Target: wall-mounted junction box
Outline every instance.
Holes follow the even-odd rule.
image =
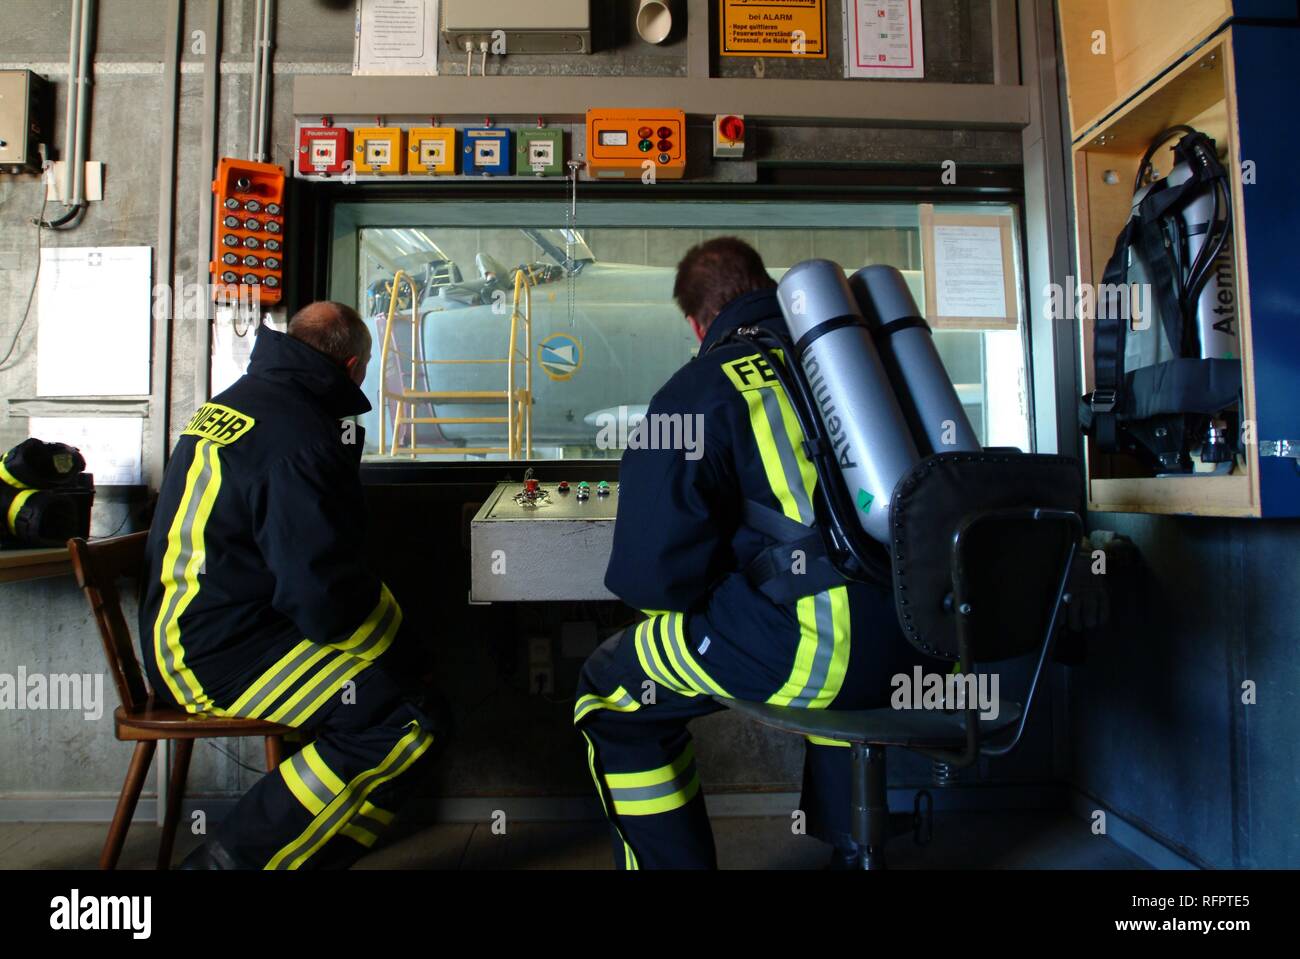
[[[451,0],[443,0],[443,35],[453,50],[464,51],[468,42],[476,52],[485,43],[493,54],[583,54],[591,52],[591,17],[589,0]],[[504,49],[494,48],[494,43],[504,42]]]
[[[39,172],[43,166],[38,145],[51,143],[52,97],[48,81],[28,69],[0,70],[0,173],[24,173]]]

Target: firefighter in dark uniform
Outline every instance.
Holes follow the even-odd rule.
[[[247,374],[192,415],[166,470],[147,547],[148,583],[140,614],[143,661],[156,696],[194,713],[268,720],[296,728],[308,743],[250,789],[216,834],[187,859],[184,867],[289,869],[346,863],[366,850],[388,825],[433,742],[432,724],[382,666],[402,626],[402,611],[390,591],[363,563],[364,511],[359,473],[363,431],[350,419],[371,408],[360,388],[370,352],[370,334],[356,312],[343,304],[314,303],[293,316],[286,335],[264,327],[258,334]]]
[[[713,348],[727,333],[746,325],[785,330],[774,286],[758,253],[736,238],[711,239],[688,252],[678,268],[674,296],[701,341],[701,354],[676,373],[650,402],[640,441],[629,443],[621,464],[620,502],[605,585],[628,605],[647,612],[645,620],[604,642],[583,665],[574,722],[587,740],[589,765],[611,826],[618,868],[715,867],[716,856],[687,723],[723,708],[716,700],[729,698],[808,708],[869,708],[887,704],[891,676],[908,668],[913,656],[898,628],[888,592],[862,583],[842,583],[786,604],[774,603],[744,572],[756,555],[775,542],[741,521],[747,498],[804,524],[812,523],[817,477],[803,449],[803,436],[782,387],[752,346],[728,343]],[[834,844],[833,865],[851,862],[849,751],[843,744],[825,741],[808,743],[802,807],[810,833]],[[662,439],[689,435],[688,418],[704,441],[691,449]]]

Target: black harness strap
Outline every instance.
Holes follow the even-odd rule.
[[[743,507],[744,524],[778,542],[758,553],[745,570],[746,577],[752,585],[774,602],[781,604],[793,602],[802,597],[816,594],[847,582],[831,563],[820,529],[800,523],[769,507],[747,499]]]

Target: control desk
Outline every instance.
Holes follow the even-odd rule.
[[[514,602],[608,600],[617,599],[604,587],[603,578],[612,546],[619,491],[618,482],[576,480],[542,483],[529,476],[522,482],[499,483],[471,522],[471,602]]]

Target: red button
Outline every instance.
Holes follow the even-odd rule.
[[[660,152],[669,152],[672,148],[671,140],[663,139],[658,142],[657,146]]]
[[[670,128],[666,126],[661,126],[658,130],[658,137],[662,139],[667,139],[671,137],[674,131]]]
[[[729,141],[734,142],[739,142],[744,140],[745,126],[742,118],[735,116],[728,116],[723,118],[720,124],[720,131],[722,136]]]
[[[638,139],[649,139],[653,134],[653,129],[647,126],[644,126],[638,129]]]

